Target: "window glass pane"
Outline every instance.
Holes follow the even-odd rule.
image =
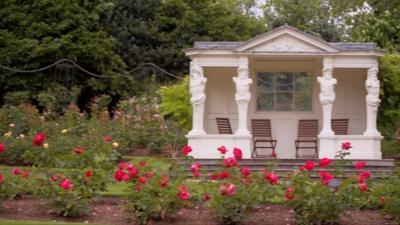
[[[273,91],[274,89],[274,74],[266,72],[262,72],[264,73],[258,73],[257,75],[258,83],[257,81],[258,87],[258,88],[263,90],[266,91]]]
[[[257,98],[257,110],[260,111],[274,111],[274,100],[273,102],[274,97],[274,93],[272,92],[264,92],[260,93],[260,91]]]
[[[310,91],[304,90],[306,91],[296,92],[294,93],[295,103],[295,111],[311,111],[312,107],[312,100],[311,102],[312,96],[312,92]]]
[[[293,97],[291,92],[279,92],[277,93],[276,94],[276,111],[292,111],[293,109]]]
[[[279,91],[292,91],[293,89],[293,75],[292,73],[288,73],[282,72],[284,73],[276,73],[276,90]]]
[[[300,72],[302,73],[297,73],[295,77],[295,83],[296,91],[300,91],[310,89],[312,86],[312,81],[311,76],[304,72]]]

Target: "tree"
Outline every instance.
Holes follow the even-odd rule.
[[[318,36],[327,41],[333,42],[336,41],[341,41],[344,37],[346,30],[346,25],[345,20],[350,12],[362,3],[362,0],[266,0],[264,17],[269,29],[273,29],[282,25],[287,24],[309,33],[313,35]]]
[[[391,52],[400,52],[400,29],[399,25],[400,17],[400,5],[398,1],[388,0],[367,0],[363,6],[358,8],[358,14],[354,16],[350,22],[352,26],[350,37],[351,41],[368,42],[372,42],[377,43],[379,47],[383,48]]]
[[[63,58],[67,58],[73,60],[86,69],[94,73],[109,75],[115,75],[124,71],[125,65],[119,56],[113,51],[114,41],[103,29],[99,21],[100,15],[112,9],[112,2],[108,0],[85,1],[77,0],[29,0],[25,1],[3,0],[0,4],[0,58],[0,64],[19,69],[30,70],[45,66]],[[89,97],[98,92],[105,92],[115,95],[125,95],[132,91],[132,79],[125,77],[119,77],[105,80],[90,76],[68,65],[62,64],[53,69],[31,74],[12,73],[6,70],[0,70],[0,85],[2,94],[18,90],[26,90],[30,92],[32,98],[35,99],[39,92],[57,83],[67,87],[78,86],[83,87],[83,91]]]

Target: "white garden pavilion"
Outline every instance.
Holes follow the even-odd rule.
[[[299,119],[319,119],[319,158],[334,158],[343,141],[350,141],[353,145],[349,159],[381,159],[380,143],[382,138],[376,127],[377,111],[379,104],[379,82],[377,78],[378,58],[384,54],[374,43],[330,43],[289,26],[285,25],[274,30],[267,32],[245,42],[196,42],[193,47],[184,51],[191,60],[190,79],[191,102],[193,107],[193,126],[187,137],[188,143],[193,149],[192,155],[196,158],[221,158],[217,149],[221,144],[229,148],[237,147],[242,149],[244,158],[251,158],[252,144],[252,136],[250,126],[251,119],[270,119],[273,139],[277,139],[276,151],[279,158],[296,158],[294,142],[297,136],[297,128]],[[333,118],[349,118],[348,135],[335,135],[330,126]],[[218,134],[216,117],[230,118],[234,134]]]

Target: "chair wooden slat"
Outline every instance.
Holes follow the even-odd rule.
[[[334,131],[335,135],[347,135],[348,133],[348,127],[349,119],[332,119],[331,122],[332,130]]]
[[[218,130],[219,132],[219,134],[232,134],[232,131],[229,119],[227,118],[216,118]]]
[[[318,146],[317,142],[318,130],[318,120],[313,119],[310,119],[306,120],[299,120],[298,127],[298,137],[296,141],[295,139],[296,155],[297,159],[299,156],[299,150],[302,149],[314,149],[316,157],[318,157]],[[303,143],[308,143],[308,145],[304,146]]]
[[[272,140],[271,123],[269,119],[252,119],[251,122],[252,129],[253,143],[253,148],[252,157],[259,157],[262,155],[258,153],[257,149],[271,149],[271,155],[263,155],[269,157],[273,157],[277,154],[275,154],[275,149],[277,141],[273,139]],[[270,145],[261,145],[263,146],[257,145],[261,143],[267,143]]]

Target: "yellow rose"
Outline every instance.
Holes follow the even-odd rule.
[[[9,125],[10,128],[14,128],[15,126],[16,125],[12,123],[10,124]]]
[[[119,145],[117,142],[113,142],[112,145],[115,149],[116,148],[120,146]]]
[[[11,137],[12,133],[13,132],[9,131],[5,133],[4,136],[7,137]]]
[[[48,143],[44,143],[43,146],[43,147],[47,149],[48,147],[49,149],[49,144]]]
[[[62,134],[64,134],[68,132],[68,130],[67,129],[63,129],[62,132]]]

